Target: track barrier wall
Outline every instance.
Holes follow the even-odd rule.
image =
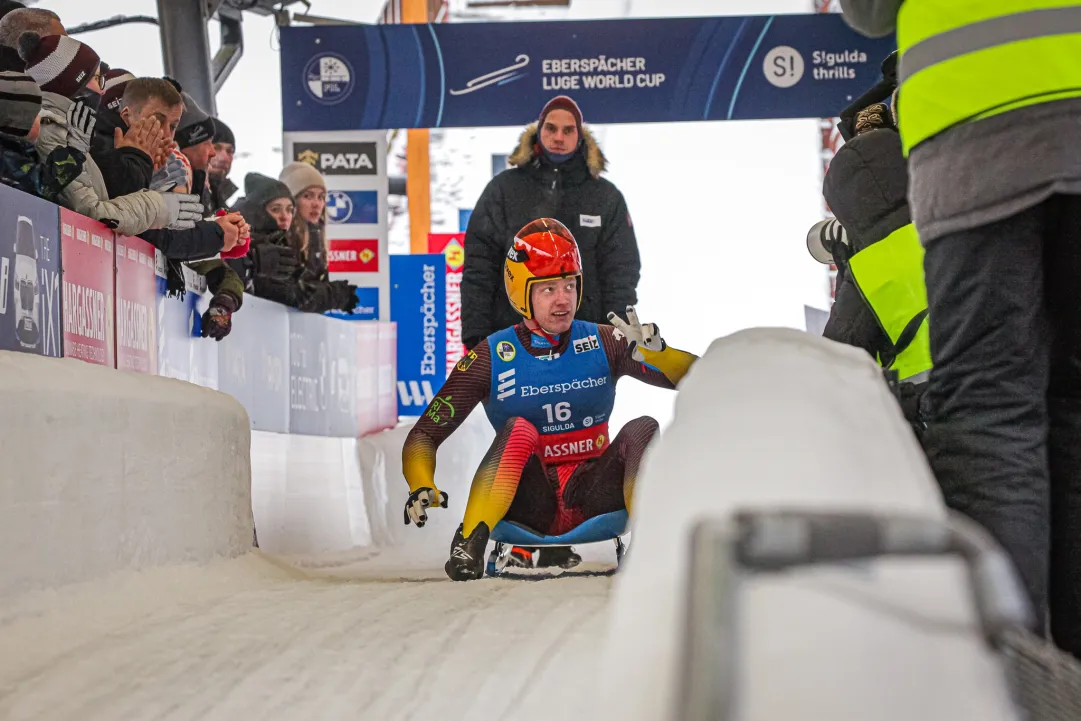
[[[233,320],[233,332],[221,343],[200,337],[202,315],[209,303],[205,280],[184,266],[186,292],[183,299],[165,295],[166,261],[147,241],[118,235],[100,223],[5,186],[0,186],[0,349],[76,359],[112,368],[184,380],[233,395],[247,410],[254,430],[352,439],[397,425],[396,378],[397,336],[394,324],[374,321],[344,321],[327,316],[302,313],[248,294]]]
[[[120,236],[99,223],[0,184],[0,349],[17,353],[0,353],[0,405],[7,420],[0,438],[0,542],[15,556],[0,578],[0,597],[94,579],[114,571],[237,555],[252,548],[253,515],[266,523],[266,550],[302,554],[396,545],[400,538],[401,442],[408,427],[398,427],[396,325],[388,322],[344,320],[301,312],[249,295],[233,318],[232,334],[220,343],[201,337],[200,319],[209,302],[204,279],[185,267],[185,298],[165,295],[166,261],[142,240]],[[460,455],[473,464],[484,451],[461,441]]]

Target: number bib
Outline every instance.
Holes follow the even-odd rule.
[[[491,391],[483,406],[490,422],[498,433],[510,418],[521,417],[535,426],[539,433],[537,453],[547,463],[575,462],[598,456],[605,450],[609,441],[608,422],[615,402],[615,385],[597,327],[594,323],[575,321],[570,330],[571,338],[564,355],[533,357],[521,344],[513,327],[492,335],[488,340],[491,357]]]

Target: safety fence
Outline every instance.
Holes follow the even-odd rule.
[[[373,321],[346,321],[316,314],[307,314],[249,295],[233,318],[233,332],[220,343],[201,337],[201,317],[209,302],[205,279],[184,266],[186,292],[183,299],[166,295],[166,260],[146,241],[117,234],[102,224],[0,184],[0,349],[56,357],[66,357],[137,373],[155,374],[184,380],[231,394],[247,409],[254,430],[322,436],[357,437],[396,425],[399,414],[395,391],[397,324]]]

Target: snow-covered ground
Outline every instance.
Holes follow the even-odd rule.
[[[606,622],[610,576],[583,573],[538,581],[491,579],[468,583],[450,583],[439,566],[404,563],[393,555],[348,566],[301,570],[257,552],[204,567],[182,567],[121,574],[100,582],[27,598],[0,611],[0,717],[8,721],[90,721],[282,719],[522,719],[580,718],[587,713]],[[431,535],[432,559],[444,545]]]

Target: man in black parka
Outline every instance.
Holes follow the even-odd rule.
[[[589,130],[583,127],[582,112],[570,97],[559,96],[548,102],[537,121],[526,128],[514,153],[507,159],[511,166],[490,181],[475,206],[467,228],[462,288],[463,340],[468,349],[498,330],[516,324],[520,319],[506,298],[502,276],[504,259],[518,230],[540,217],[556,218],[571,230],[579,246],[583,265],[584,294],[577,318],[606,325],[609,311],[623,315],[627,306],[637,303],[636,289],[640,274],[640,260],[633,225],[622,194],[609,180],[600,177],[608,162]]]

